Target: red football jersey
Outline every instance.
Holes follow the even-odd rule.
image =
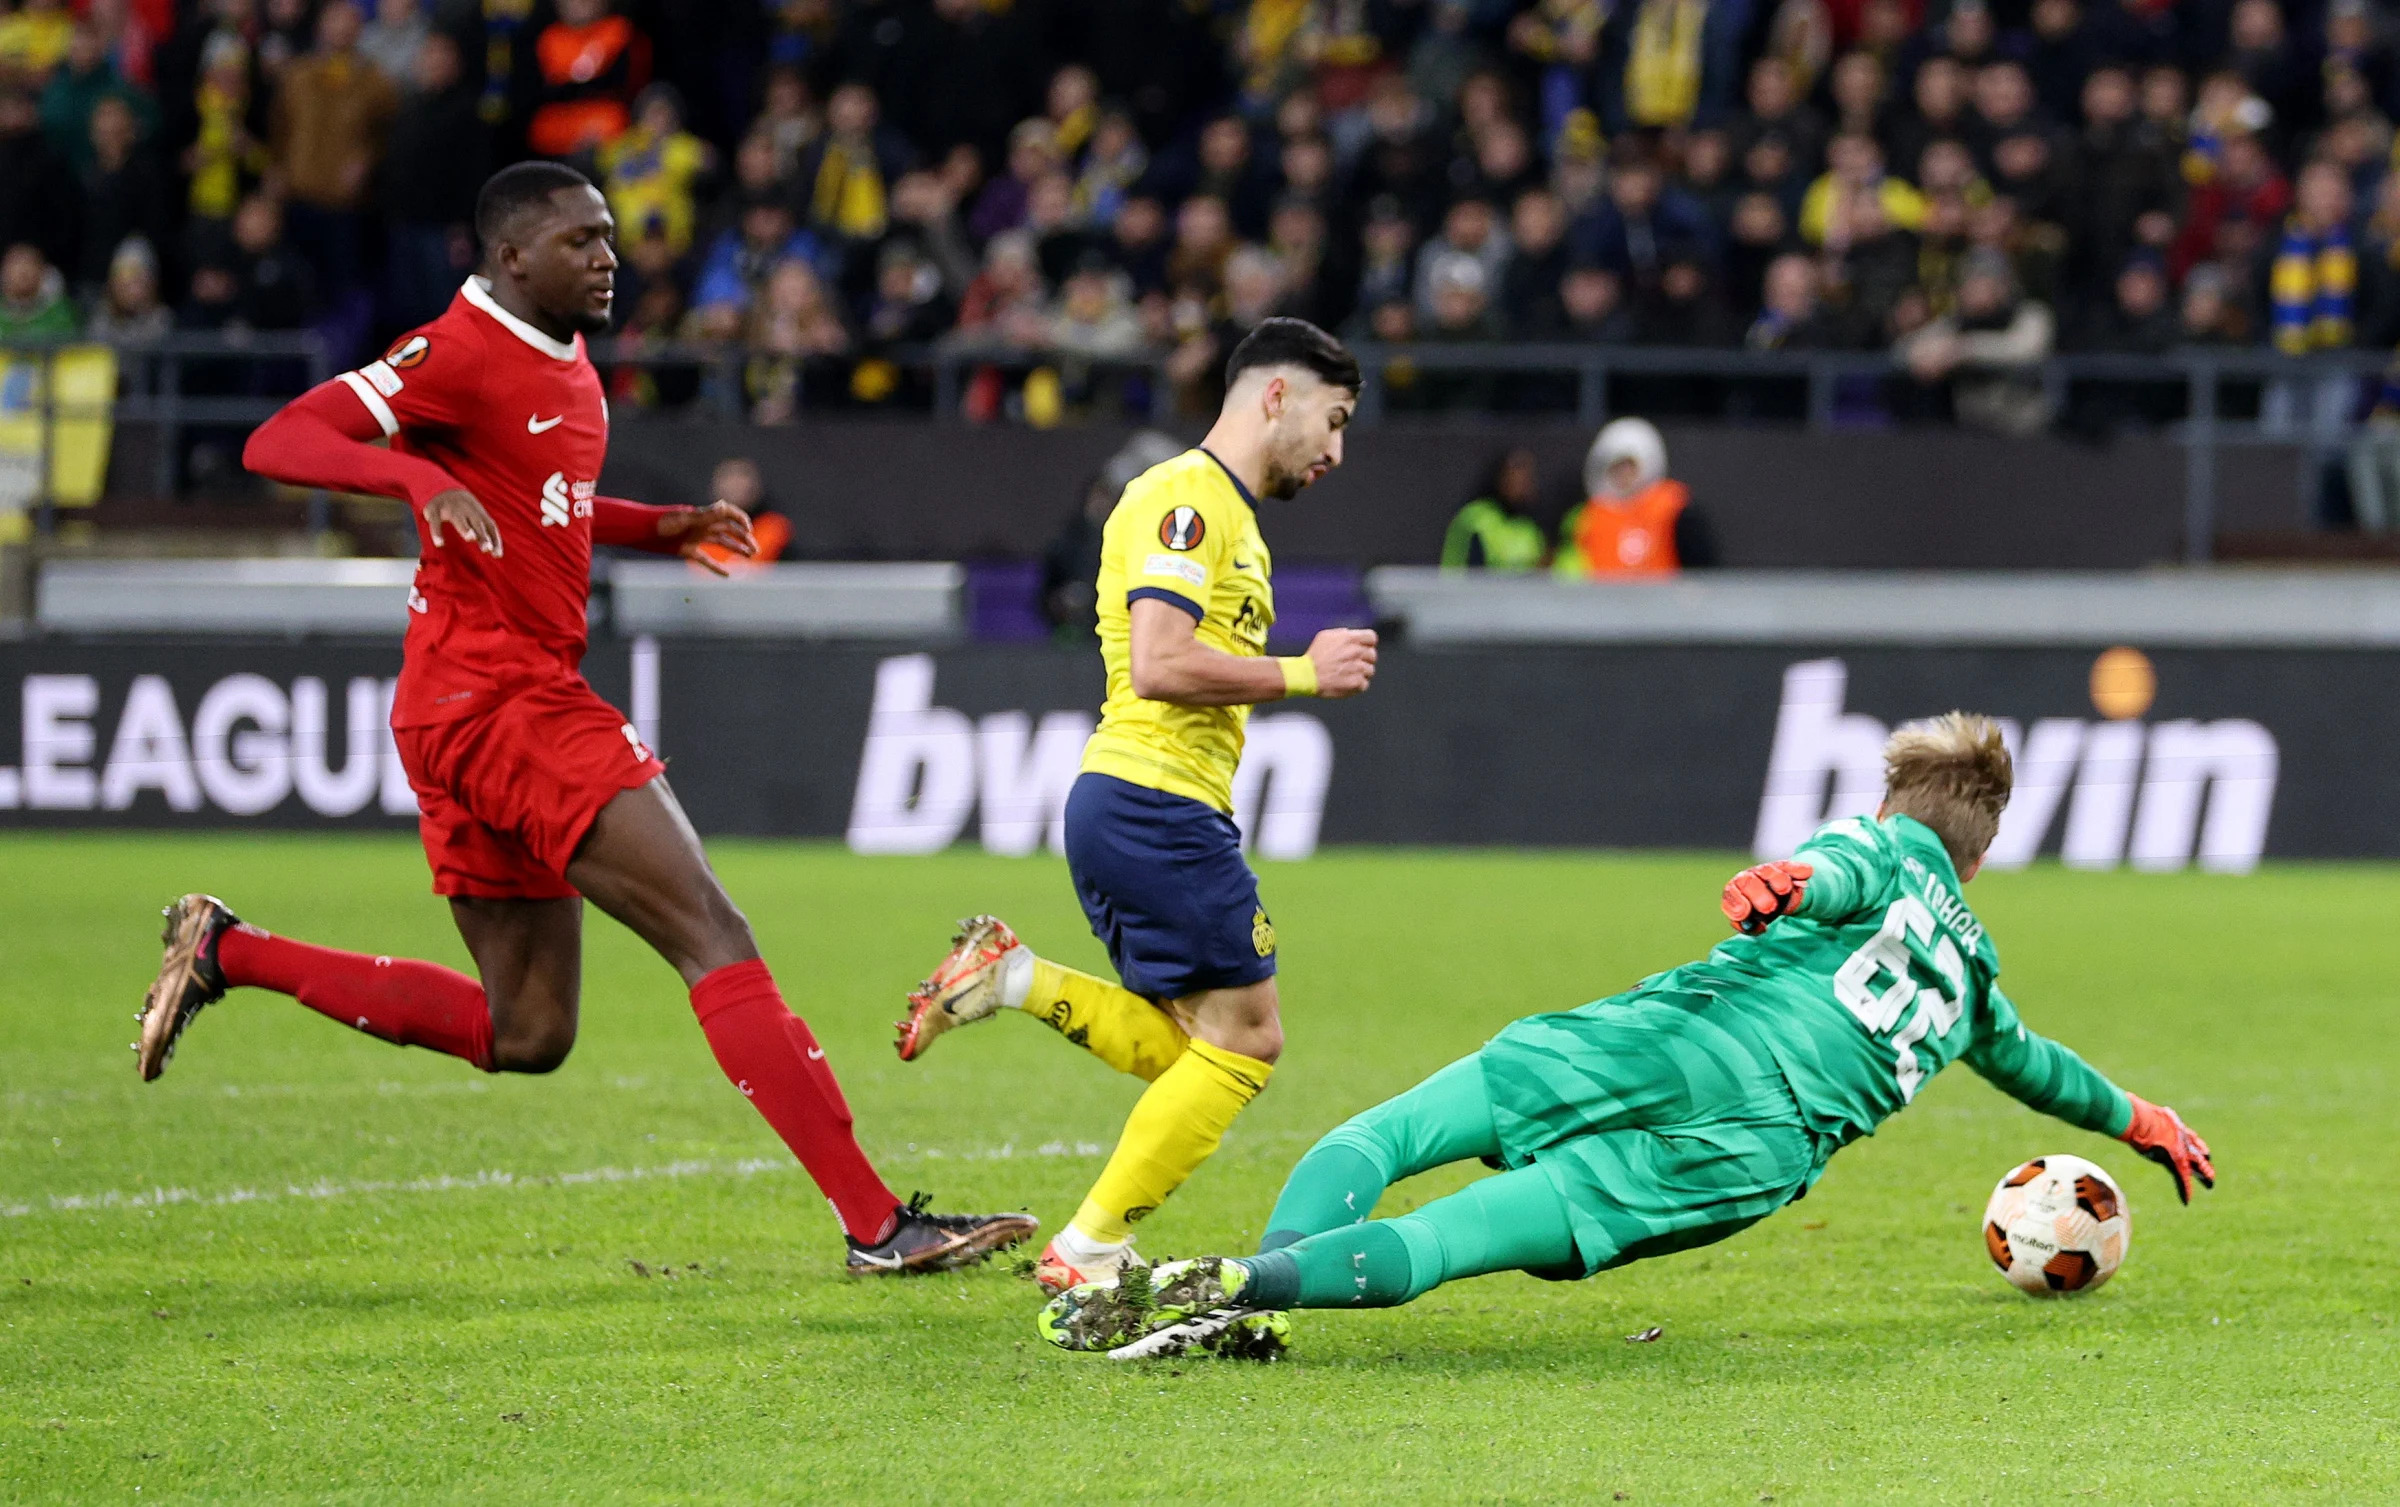
[[[479,712],[505,684],[531,674],[576,673],[586,645],[594,500],[607,448],[608,414],[602,386],[579,337],[562,344],[499,307],[481,279],[470,279],[443,315],[404,337],[383,359],[341,376],[399,450],[438,464],[479,500],[497,526],[503,553],[491,557],[457,530],[446,530],[442,548],[424,539],[411,595],[404,663],[390,720],[395,728],[442,721]]]

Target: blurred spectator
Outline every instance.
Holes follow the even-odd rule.
[[[363,267],[361,211],[365,207],[388,127],[399,101],[396,86],[356,51],[363,20],[352,0],[331,0],[319,15],[314,50],[284,67],[274,94],[270,138],[280,183],[289,201],[291,234],[329,290],[340,295],[360,285]]]
[[[819,377],[825,358],[841,357],[850,350],[851,338],[815,269],[805,259],[789,258],[775,263],[749,316],[746,345],[751,354],[746,377],[753,422],[767,426],[792,422],[806,401],[820,399],[830,385]]]
[[[1510,257],[1510,243],[1491,202],[1478,198],[1464,198],[1452,205],[1443,220],[1441,233],[1424,244],[1417,252],[1414,294],[1420,316],[1435,317],[1438,290],[1435,285],[1437,269],[1463,258],[1476,264],[1479,273],[1478,294],[1486,294],[1496,288]]]
[[[1172,437],[1151,429],[1137,432],[1105,462],[1086,487],[1081,506],[1066,520],[1044,550],[1040,598],[1043,615],[1062,638],[1086,637],[1094,630],[1096,583],[1101,564],[1103,528],[1126,486],[1146,471],[1183,452],[1186,447]]]
[[[1511,211],[1510,250],[1500,285],[1499,312],[1504,329],[1515,338],[1539,339],[1542,332],[1556,332],[1564,322],[1557,294],[1567,266],[1565,206],[1556,194],[1544,187],[1521,194]]]
[[[1670,347],[1710,348],[1734,345],[1741,332],[1735,326],[1714,281],[1707,259],[1696,247],[1672,248],[1664,258],[1658,285],[1646,292],[1635,315],[1642,343]]]
[[[2275,347],[2290,356],[2346,348],[2354,336],[2358,272],[2351,222],[2353,203],[2347,176],[2332,162],[2316,161],[2304,168],[2296,189],[2293,212],[2286,219],[2269,278],[2271,332]],[[2273,429],[2289,429],[2304,422],[2319,435],[2336,434],[2351,417],[2357,383],[2347,375],[2338,373],[2303,379],[2280,379],[2269,384],[2262,395],[2261,422]]]
[[[66,296],[64,280],[48,262],[37,245],[17,241],[0,254],[0,343],[54,341],[74,336],[78,326],[75,308]]]
[[[1964,69],[1951,57],[1937,56],[1926,60],[1918,69],[1912,86],[1911,111],[1892,121],[1883,138],[1890,161],[1912,171],[1923,158],[1927,148],[1937,142],[1965,142],[1977,127],[1968,100],[1968,80]],[[1920,177],[1918,187],[1927,187]]]
[[[1821,277],[1815,260],[1803,254],[1789,253],[1777,257],[1767,268],[1763,280],[1763,307],[1746,331],[1743,343],[1750,349],[1765,351],[1799,351],[1837,349],[1846,344],[1838,324],[1821,303]]]
[[[1098,360],[1123,359],[1139,353],[1147,341],[1130,302],[1126,279],[1095,251],[1078,263],[1064,282],[1046,331],[1046,343],[1061,354]]]
[[[243,196],[256,186],[273,163],[269,152],[251,130],[251,55],[248,45],[233,31],[220,30],[210,33],[202,56],[201,71],[194,99],[195,135],[184,154],[183,169],[190,183],[186,201],[191,215],[197,221],[222,225],[230,221]],[[435,160],[430,170],[445,171],[448,164]]]
[[[489,129],[481,118],[475,93],[465,79],[456,41],[445,33],[431,33],[420,42],[413,64],[413,90],[393,115],[387,161],[380,180],[382,206],[388,228],[386,322],[401,329],[439,316],[475,264],[473,221],[476,193],[490,169]]]
[[[2319,161],[2304,170],[2298,182],[2294,212],[2286,219],[2271,274],[2273,340],[2278,350],[2294,355],[2349,346],[2353,332],[2358,275],[2351,225],[2352,197],[2346,177],[2335,164]]]
[[[66,0],[26,0],[11,14],[0,16],[0,74],[40,82],[66,57],[72,42],[73,23]]]
[[[1924,198],[1913,185],[1886,172],[1882,150],[1874,138],[1861,132],[1836,136],[1828,146],[1828,170],[1810,185],[1799,209],[1798,230],[1811,244],[1828,245],[1837,208],[1850,206],[1855,200],[1872,199],[1880,210],[1880,223],[1901,230],[1912,230],[1923,220]]]
[[[1221,116],[1202,127],[1197,147],[1198,169],[1192,192],[1213,197],[1224,204],[1236,233],[1247,239],[1262,234],[1273,185],[1256,158],[1248,125],[1238,116]]]
[[[1533,450],[1519,447],[1497,456],[1483,484],[1452,520],[1445,533],[1440,562],[1445,570],[1481,569],[1506,574],[1526,574],[1540,569],[1548,552],[1544,530],[1532,515],[1540,500],[1539,462]]]
[[[112,95],[100,98],[89,119],[92,148],[89,165],[83,170],[83,191],[79,229],[82,246],[72,279],[79,289],[91,290],[104,281],[119,246],[134,237],[153,247],[166,243],[168,220],[167,185],[155,161],[138,140],[139,124],[125,99]]]
[[[1856,135],[1879,141],[1884,139],[1890,124],[1884,63],[1873,53],[1863,49],[1847,53],[1837,60],[1829,76],[1828,96],[1832,105],[1831,128],[1835,135]]]
[[[89,168],[93,150],[90,125],[93,113],[103,100],[115,100],[131,114],[137,136],[147,136],[156,123],[156,109],[148,95],[125,79],[108,52],[108,40],[95,23],[85,21],[74,28],[66,56],[51,74],[40,98],[42,125],[55,150],[79,172]]]
[[[2222,268],[2212,262],[2194,266],[2185,277],[2179,313],[2180,344],[2195,346],[2229,346],[2247,344],[2252,337],[2255,324],[2242,304],[2230,295],[2229,281]]]
[[[1563,577],[1577,579],[1672,574],[1686,568],[1703,568],[1717,564],[1715,543],[1704,517],[1693,509],[1688,488],[1668,475],[1664,436],[1645,418],[1615,419],[1601,430],[1587,455],[1584,470],[1585,500],[1562,519],[1554,570]]]
[[[599,146],[595,161],[621,237],[629,239],[655,234],[672,255],[679,257],[691,247],[696,236],[698,188],[715,161],[712,147],[684,128],[683,100],[670,84],[652,84],[638,97],[631,125]],[[875,204],[880,232],[881,194],[878,185]]]
[[[751,458],[738,456],[719,461],[712,472],[708,500],[729,502],[750,516],[756,550],[747,558],[715,546],[702,546],[701,552],[730,574],[759,569],[783,559],[791,546],[792,526],[766,488],[760,466]]]
[[[922,170],[902,175],[893,186],[890,209],[893,226],[886,241],[906,241],[937,272],[939,285],[952,306],[976,272],[976,260],[959,222],[954,199],[941,177]]]
[[[1121,108],[1110,108],[1099,113],[1074,183],[1074,210],[1085,225],[1104,227],[1116,221],[1127,200],[1148,169],[1149,158],[1130,114]],[[1288,175],[1292,162],[1287,150],[1285,167]],[[1325,166],[1330,173],[1330,156]]]
[[[1779,202],[1769,194],[1754,192],[1745,194],[1734,204],[1729,218],[1724,267],[1728,302],[1738,315],[1746,318],[1758,312],[1764,297],[1764,282],[1772,262],[1790,248],[1789,222]]]
[[[358,43],[359,54],[406,94],[423,87],[418,74],[422,48],[434,31],[418,0],[375,0],[373,20],[365,27]]]
[[[536,154],[562,158],[592,149],[624,132],[631,123],[633,101],[650,80],[650,42],[626,16],[611,14],[610,0],[557,0],[556,20],[542,30],[535,42],[540,102],[528,122],[527,143]]]
[[[906,143],[881,122],[878,101],[865,86],[853,83],[836,88],[827,104],[825,130],[813,147],[801,157],[797,180],[809,223],[821,234],[843,245],[857,245],[877,240],[888,227],[890,186],[909,165]]]
[[[121,243],[110,263],[104,287],[87,323],[86,332],[93,339],[119,343],[138,343],[160,339],[172,332],[174,318],[162,301],[158,257],[149,243],[136,237]]]
[[[1662,269],[1662,249],[1675,245],[1712,246],[1714,237],[1703,212],[1687,197],[1666,185],[1658,163],[1645,154],[1628,153],[1621,162],[1612,160],[1605,201],[1576,228],[1575,247],[1579,259],[1599,262],[1641,288],[1654,286]]]
[[[2160,355],[2181,344],[2181,331],[2162,257],[2156,251],[2142,251],[2129,258],[2115,280],[2109,304],[2087,316],[2075,344],[2082,350],[2115,354]],[[2182,381],[2150,382],[2107,381],[2081,384],[2066,419],[2079,432],[2102,437],[2125,424],[2164,425],[2179,417],[2188,395]]]
[[[1163,291],[1167,282],[1167,270],[1171,250],[1166,212],[1158,199],[1144,194],[1127,199],[1114,224],[1110,253],[1119,266],[1130,275],[1136,295],[1143,298]]]
[[[777,176],[796,180],[802,155],[814,147],[825,126],[822,110],[818,109],[805,74],[796,67],[780,63],[768,70],[760,112],[749,128],[751,134],[763,136],[772,149]]]
[[[1364,314],[1394,302],[1406,303],[1411,299],[1415,283],[1415,230],[1396,197],[1380,196],[1370,205],[1362,236],[1362,259],[1355,295],[1356,308]]]
[[[1630,343],[1636,331],[1632,316],[1625,304],[1622,280],[1612,270],[1593,264],[1581,264],[1571,267],[1560,282],[1560,308],[1565,323],[1557,333],[1568,340],[1605,344]]]
[[[1175,218],[1175,239],[1165,267],[1168,284],[1174,288],[1196,287],[1211,297],[1221,285],[1224,267],[1238,246],[1225,205],[1213,197],[1197,195],[1184,201]]]
[[[976,344],[1039,345],[1045,331],[1044,292],[1034,243],[1029,233],[1019,230],[996,235],[986,247],[982,269],[965,290],[957,328],[959,335]]]
[[[797,227],[791,206],[779,196],[751,197],[740,206],[737,225],[722,232],[710,248],[695,281],[692,302],[701,333],[708,338],[728,338],[739,326],[773,267],[788,260],[823,265],[822,245],[813,236]]]
[[[897,239],[886,244],[879,255],[875,290],[862,329],[864,344],[877,349],[930,343],[950,330],[957,310],[945,292],[943,274],[913,241]]]
[[[1799,171],[1813,171],[1823,151],[1827,133],[1822,117],[1804,102],[1803,92],[1796,83],[1794,66],[1788,58],[1771,53],[1752,64],[1747,83],[1748,113],[1735,125],[1732,144],[1736,155],[1746,157],[1759,141],[1772,138]]]
[[[1283,311],[1327,328],[1337,327],[1344,312],[1327,263],[1327,227],[1322,210],[1307,200],[1288,200],[1279,205],[1270,219],[1267,247],[1282,269],[1284,288]]]
[[[968,227],[977,238],[986,240],[1003,231],[1016,228],[1024,222],[1033,183],[1057,167],[1054,129],[1046,120],[1032,119],[1021,122],[1010,134],[1005,171],[984,186],[969,216]]]
[[[1928,394],[1946,394],[1948,408],[1959,422],[2008,434],[2030,434],[2050,419],[2049,401],[2035,368],[2052,353],[2056,326],[2050,308],[2021,294],[2006,258],[1985,248],[1971,255],[1960,285],[1956,310],[1931,320],[1898,340],[1893,353]]]
[[[2347,449],[2347,469],[2353,514],[2360,532],[2385,535],[2400,527],[2400,362],[2394,363],[2382,376],[2373,408]]]
[[[79,194],[71,169],[43,137],[33,96],[0,83],[0,245],[30,244],[39,249],[46,265],[71,260],[77,249],[75,231]]]

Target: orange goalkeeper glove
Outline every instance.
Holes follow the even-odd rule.
[[[1737,930],[1750,935],[1761,934],[1772,920],[1798,910],[1807,882],[1814,873],[1811,864],[1786,860],[1765,863],[1740,872],[1727,882],[1721,897],[1721,911]]]
[[[2174,1175],[2180,1200],[2189,1204],[2191,1181],[2196,1177],[2204,1187],[2214,1188],[2214,1170],[2207,1144],[2182,1121],[2173,1109],[2154,1105],[2136,1095],[2129,1094],[2133,1118],[2120,1138],[2139,1153],[2167,1168]]]

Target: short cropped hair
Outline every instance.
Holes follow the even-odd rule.
[[[1264,319],[1233,348],[1224,373],[1226,385],[1230,389],[1244,372],[1254,368],[1297,366],[1313,373],[1331,385],[1356,393],[1362,384],[1359,363],[1342,342],[1314,324],[1298,318],[1280,316]]]
[[[530,160],[504,168],[486,181],[477,198],[474,221],[477,238],[488,249],[509,235],[517,218],[529,209],[546,208],[552,195],[562,190],[594,187],[588,177],[568,165],[544,160]]]
[[[1955,868],[1962,870],[1982,857],[1995,837],[2013,787],[2013,763],[1998,724],[1986,716],[1956,711],[1906,724],[1894,732],[1885,746],[1886,787],[1885,810],[1921,821],[1939,836]]]

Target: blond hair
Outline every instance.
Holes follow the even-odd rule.
[[[1884,807],[1888,813],[1905,814],[1923,823],[1939,836],[1955,867],[1962,871],[1981,858],[1995,837],[2013,786],[2013,764],[1998,723],[1983,715],[1955,711],[1904,725],[1894,732],[1885,746],[1886,788]]]

